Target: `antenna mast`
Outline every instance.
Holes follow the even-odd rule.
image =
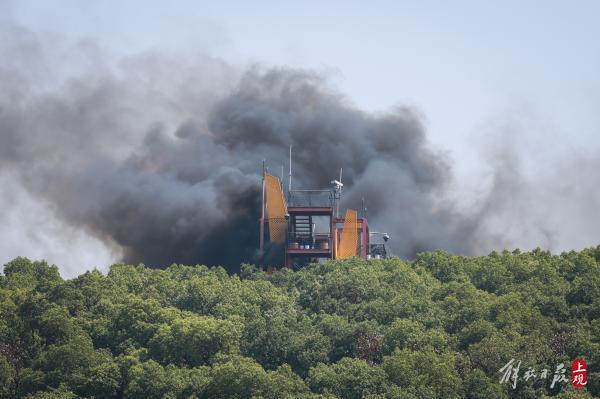
[[[339,217],[339,202],[341,202],[341,193],[343,185],[342,180],[342,167],[340,167],[340,174],[339,181],[340,185],[338,187],[338,198],[339,196],[336,206],[336,217]]]
[[[266,168],[265,164],[266,160],[263,158],[262,165],[262,199],[261,208],[260,227],[259,232],[260,236],[259,239],[260,265],[262,268],[264,261],[264,236],[265,214],[265,178]]]
[[[331,183],[334,187],[333,198],[333,205],[335,206],[336,212],[335,210],[336,216],[337,217],[339,217],[339,202],[341,198],[341,193],[343,185],[341,181],[342,177],[342,168],[340,168],[340,175],[339,180],[332,180]]]
[[[292,146],[290,143],[289,150],[289,172],[288,185],[288,189],[291,193],[292,187]]]

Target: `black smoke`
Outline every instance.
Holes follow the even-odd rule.
[[[182,66],[174,59],[150,53],[122,60],[116,69],[102,63],[103,52],[92,43],[80,43],[74,52],[87,64],[64,77],[60,60],[49,59],[48,51],[59,51],[29,31],[12,27],[3,31],[4,43],[3,54],[12,61],[1,69],[0,128],[0,163],[3,170],[10,170],[35,197],[47,202],[60,218],[117,248],[126,262],[141,262],[154,266],[181,263],[221,264],[233,270],[243,261],[256,261],[260,204],[260,171],[263,158],[276,172],[286,160],[288,147],[293,145],[295,187],[325,188],[343,167],[346,188],[343,204],[357,208],[365,196],[372,224],[388,230],[396,239],[393,248],[398,255],[409,256],[422,249],[444,248],[469,253],[474,241],[455,234],[458,229],[469,236],[474,230],[446,210],[435,209],[433,197],[450,179],[447,161],[429,147],[420,119],[410,108],[399,108],[379,116],[354,108],[317,73],[289,68],[252,67],[242,72],[217,60],[202,57]],[[223,83],[214,85],[215,74]],[[50,76],[43,77],[46,66]]]
[[[450,161],[429,145],[419,113],[403,106],[381,114],[367,113],[353,106],[318,73],[290,68],[252,67],[240,70],[216,58],[191,54],[180,56],[149,53],[113,60],[96,43],[84,41],[73,47],[61,47],[19,27],[2,27],[0,53],[5,61],[0,67],[0,169],[12,175],[37,199],[47,204],[59,219],[98,238],[119,252],[124,261],[160,267],[173,263],[221,265],[235,271],[242,262],[256,262],[262,159],[276,175],[287,162],[288,145],[293,145],[294,185],[298,188],[326,188],[342,167],[345,187],[343,205],[358,209],[364,196],[371,226],[392,234],[391,248],[394,254],[409,258],[419,251],[441,248],[466,255],[481,252],[492,241],[500,248],[504,242],[485,230],[486,207],[468,217],[449,201],[443,200],[452,180]]]

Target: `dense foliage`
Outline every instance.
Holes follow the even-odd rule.
[[[579,397],[600,396],[600,247],[556,256],[538,249],[530,253],[506,252],[471,258],[441,252],[423,253],[410,263],[399,259],[334,261],[312,265],[299,272],[282,271],[266,273],[246,264],[239,275],[230,276],[221,268],[174,265],[163,271],[140,266],[114,265],[106,275],[92,270],[70,280],[62,280],[56,267],[18,257],[6,265],[0,280],[0,397],[61,398],[89,397],[102,398],[318,398],[430,398]],[[578,393],[566,382],[549,389],[556,365],[564,362],[570,374],[570,360],[582,358],[588,361],[588,389]],[[500,370],[512,357],[522,361],[521,374],[515,389],[509,384],[500,384]],[[522,379],[528,367],[551,369],[547,379]]]

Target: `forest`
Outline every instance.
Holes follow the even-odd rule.
[[[396,257],[374,260],[353,259],[313,264],[299,271],[282,270],[267,272],[246,263],[233,276],[220,267],[173,265],[163,270],[137,265],[115,264],[105,273],[94,269],[71,279],[63,279],[56,266],[19,257],[6,264],[0,277],[0,398],[399,398],[584,398],[600,396],[600,246],[579,251],[564,252],[558,255],[538,249],[528,252],[496,252],[480,257],[456,256],[443,251],[420,253],[410,262]],[[570,384],[571,362],[576,359],[587,360],[587,388],[575,389]],[[518,370],[505,367],[513,358]]]

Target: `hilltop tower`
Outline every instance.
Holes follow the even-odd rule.
[[[371,243],[371,236],[380,234],[386,243],[389,238],[388,234],[370,231],[365,209],[359,218],[357,210],[347,209],[343,217],[339,217],[339,206],[343,185],[341,179],[331,181],[332,187],[328,189],[291,189],[291,166],[288,188],[285,192],[279,177],[270,174],[263,166],[262,205],[260,224],[260,255],[262,264],[269,263],[282,264],[291,269],[298,269],[310,263],[331,259],[344,259],[356,256],[366,259],[387,257],[387,251],[384,243]],[[265,260],[266,251],[272,254]]]

